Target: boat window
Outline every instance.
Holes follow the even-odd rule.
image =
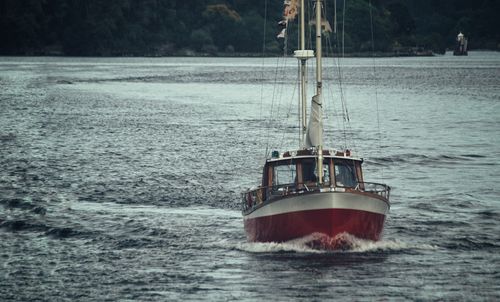
[[[315,182],[317,181],[316,170],[316,163],[314,159],[304,159],[302,162],[302,178],[304,182]]]
[[[325,183],[329,184],[330,182],[330,173],[329,164],[328,162],[324,162],[323,165],[323,183]]]
[[[313,159],[307,159],[302,161],[302,167],[303,181],[306,182],[315,182],[318,180],[317,175],[317,170],[316,161]],[[330,182],[329,161],[330,160],[323,162],[323,183],[328,183]]]
[[[335,174],[336,184],[337,186],[346,187],[355,187],[357,183],[356,178],[356,176],[354,166],[352,163],[344,162],[336,162],[335,165]]]
[[[273,185],[277,185],[292,184],[296,182],[296,165],[294,164],[285,165],[287,164],[283,165],[280,165],[274,166],[273,183]]]

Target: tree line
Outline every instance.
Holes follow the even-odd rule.
[[[0,5],[0,55],[60,55],[83,56],[154,56],[216,54],[248,55],[261,53],[278,54],[285,48],[284,41],[276,38],[279,29],[277,25],[283,10],[283,1],[276,0],[97,0],[1,0]],[[500,11],[500,1],[486,0],[335,0],[337,9],[337,30],[346,32],[343,38],[345,52],[364,52],[368,51],[391,52],[396,49],[408,47],[419,47],[439,53],[453,47],[456,36],[460,30],[468,37],[470,48],[500,50],[499,19],[496,14]],[[297,40],[296,25],[289,24],[287,43],[293,49]],[[328,22],[333,26],[333,0],[326,0]],[[333,33],[329,33],[335,48],[340,44]],[[312,5],[311,0],[305,0],[308,6]],[[345,21],[342,11],[345,2]]]

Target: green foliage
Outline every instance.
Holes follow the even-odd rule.
[[[190,43],[197,51],[201,51],[203,47],[213,46],[213,40],[210,32],[204,29],[196,29],[198,30],[194,30],[191,34],[190,41],[191,39]]]
[[[283,40],[275,39],[279,30],[277,23],[281,17],[283,6],[282,0],[183,0],[33,0],[1,0],[0,5],[0,54],[9,55],[20,55],[55,54],[92,56],[155,55],[173,55],[187,53],[206,53],[215,55],[221,52],[230,53],[283,53]],[[496,49],[500,48],[499,21],[500,1],[494,0],[345,0],[345,49],[352,52],[379,51],[387,52],[401,47],[423,47],[439,52],[452,47],[457,33],[461,30],[469,39],[469,47]],[[288,51],[292,51],[297,45],[297,24],[289,24]],[[343,0],[337,0],[339,30],[342,29],[342,10]],[[333,26],[333,0],[327,0],[328,19]],[[314,36],[308,32],[309,45],[313,45]],[[308,14],[307,21],[314,16]],[[313,6],[307,0],[307,6]]]
[[[385,9],[381,7],[372,6],[364,0],[354,0],[346,2],[345,15],[346,15],[345,26],[345,30],[348,34],[349,38],[346,42],[345,48],[356,52],[360,52],[372,51],[372,47],[374,51],[389,51],[391,47],[391,32],[392,28],[390,20],[390,13]],[[373,32],[373,46],[372,43],[372,30]]]

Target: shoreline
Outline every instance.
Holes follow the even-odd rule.
[[[121,55],[68,55],[61,53],[42,53],[20,54],[0,54],[0,57],[49,57],[100,58],[166,58],[170,57],[201,58],[264,58],[282,57],[282,54],[270,53],[229,53],[225,52],[211,53],[203,53],[188,51],[182,51],[170,54],[161,54]],[[437,53],[430,51],[410,52],[356,52],[346,53],[342,56],[340,53],[336,53],[331,56],[324,56],[328,57],[365,58],[379,58],[402,57],[424,57],[443,56],[451,50],[448,50],[444,53]],[[477,49],[479,50],[472,50],[472,52],[499,52],[499,50]],[[293,58],[293,52],[287,55]]]

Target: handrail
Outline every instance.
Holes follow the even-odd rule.
[[[390,186],[383,184],[379,183],[367,182],[358,182],[358,184],[355,189],[359,190],[362,192],[372,193],[378,195],[382,197],[388,201],[390,196],[390,190],[391,190]]]
[[[254,189],[250,189],[242,193],[242,199],[243,211],[258,207],[262,204],[272,201],[279,197],[302,194],[310,192],[315,192],[324,191],[321,189],[328,189],[332,191],[346,190],[342,192],[358,192],[374,194],[388,202],[391,188],[384,184],[368,182],[357,182],[356,187],[348,187],[325,184],[321,186],[317,184],[313,186],[304,184],[297,185],[295,183],[272,186],[259,187]]]

